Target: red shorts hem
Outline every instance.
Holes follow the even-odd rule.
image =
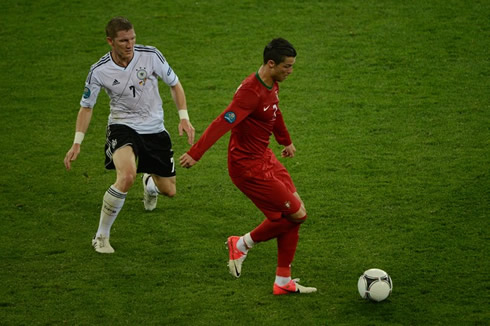
[[[233,182],[263,213],[269,220],[276,220],[288,215],[296,213],[301,207],[301,201],[293,194],[297,191],[289,174],[285,168],[278,160],[271,169],[265,170],[254,169],[253,173],[248,173],[244,176],[238,177],[231,177]],[[259,170],[259,173],[254,173]]]

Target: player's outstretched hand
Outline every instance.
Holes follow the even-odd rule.
[[[186,133],[188,137],[188,141],[189,145],[193,145],[194,143],[195,134],[195,130],[190,121],[186,119],[181,119],[178,126],[179,134],[181,136],[182,136],[184,131]]]
[[[291,143],[291,144],[287,146],[282,150],[281,155],[283,157],[294,157],[296,150],[294,144]]]
[[[180,165],[185,168],[189,168],[196,164],[197,163],[189,154],[185,153],[179,158],[180,161]]]
[[[75,161],[77,158],[80,152],[80,144],[73,144],[69,151],[67,153],[64,159],[64,164],[67,170],[70,170],[71,168],[71,162]]]

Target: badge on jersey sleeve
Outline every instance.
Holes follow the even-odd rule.
[[[231,123],[235,122],[236,118],[236,114],[234,112],[230,111],[229,111],[224,114],[224,118],[227,122],[231,124]]]
[[[91,93],[90,89],[87,87],[85,87],[84,90],[83,94],[83,98],[86,99],[90,97]]]

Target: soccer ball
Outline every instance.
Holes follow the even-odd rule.
[[[367,299],[378,302],[385,300],[390,295],[392,291],[393,285],[391,278],[386,272],[380,269],[373,268],[365,271],[360,277],[358,281],[358,290],[360,295],[363,299]]]

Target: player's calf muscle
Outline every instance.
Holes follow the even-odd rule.
[[[156,185],[160,193],[168,197],[174,197],[176,194],[176,178],[174,177],[167,178],[155,176],[154,179],[156,181]]]

